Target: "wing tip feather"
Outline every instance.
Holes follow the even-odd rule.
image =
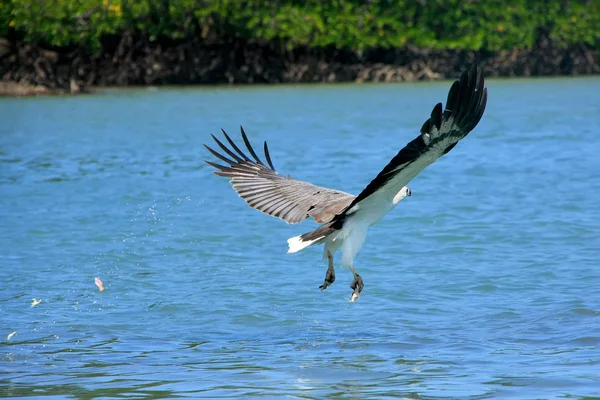
[[[447,117],[453,116],[457,125],[468,132],[473,129],[479,122],[484,113],[487,97],[487,89],[485,86],[485,81],[483,68],[476,63],[472,63],[469,68],[463,71],[459,79],[454,82],[449,92],[446,105]]]
[[[240,126],[243,141],[251,155],[254,157],[255,161],[250,158],[238,147],[225,130],[221,128],[223,135],[231,147],[227,146],[212,133],[211,136],[217,145],[219,146],[223,153],[222,154],[206,144],[202,144],[212,155],[229,164],[229,167],[222,166],[218,167],[213,163],[207,162],[212,166],[219,169],[226,168],[230,168],[235,170],[244,176],[251,175],[258,176],[262,173],[267,173],[279,176],[274,167],[266,140],[264,146],[265,156],[267,160],[268,166],[263,163],[257,155],[252,146],[243,127],[244,126]],[[234,171],[230,171],[234,177]]]

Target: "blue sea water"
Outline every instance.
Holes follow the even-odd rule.
[[[600,78],[488,80],[488,108],[479,126],[449,153],[408,184],[413,193],[372,229],[355,263],[366,285],[358,302],[350,304],[352,274],[337,268],[337,281],[323,293],[318,289],[327,268],[319,247],[288,256],[286,239],[313,229],[314,221],[292,226],[248,208],[224,178],[216,177],[203,159],[214,160],[201,145],[222,127],[237,137],[241,123],[257,147],[267,139],[275,167],[283,174],[357,194],[406,143],[414,138],[436,102],[445,101],[450,82],[402,84],[187,88],[148,90],[109,90],[83,97],[0,98],[0,396],[50,398],[336,398],[481,399],[600,398]],[[98,276],[107,288],[100,292],[93,281]]]

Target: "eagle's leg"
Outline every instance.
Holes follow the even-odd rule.
[[[324,284],[319,287],[322,290],[324,290],[329,286],[334,283],[335,279],[335,273],[333,261],[333,254],[330,253],[332,252],[327,251],[328,265],[328,269],[325,277]]]
[[[363,279],[362,278],[356,271],[353,266],[349,266],[354,276],[354,280],[350,286],[352,290],[353,288],[353,293],[350,301],[353,302],[359,297],[364,287]]]
[[[324,284],[320,286],[320,290],[324,290],[329,286],[334,283],[335,279],[335,273],[333,261],[333,254],[330,253],[332,252],[327,251],[328,264],[328,268],[324,282]]]

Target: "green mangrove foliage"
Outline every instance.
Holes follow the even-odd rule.
[[[338,48],[357,50],[369,48],[397,48],[409,44],[419,47],[436,49],[497,50],[531,47],[538,31],[546,32],[558,45],[584,44],[600,48],[600,0],[384,0],[96,0],[2,0],[0,4],[0,37],[12,30],[31,42],[38,42],[54,46],[79,46],[98,51],[104,38],[131,32],[143,33],[151,40],[166,39],[182,39],[194,37],[239,37],[252,40],[274,40],[284,42],[291,48],[298,46],[319,47],[334,46]]]

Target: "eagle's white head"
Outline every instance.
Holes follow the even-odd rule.
[[[407,187],[403,187],[395,196],[393,199],[393,203],[394,207],[396,205],[407,196],[411,196],[411,190]]]

